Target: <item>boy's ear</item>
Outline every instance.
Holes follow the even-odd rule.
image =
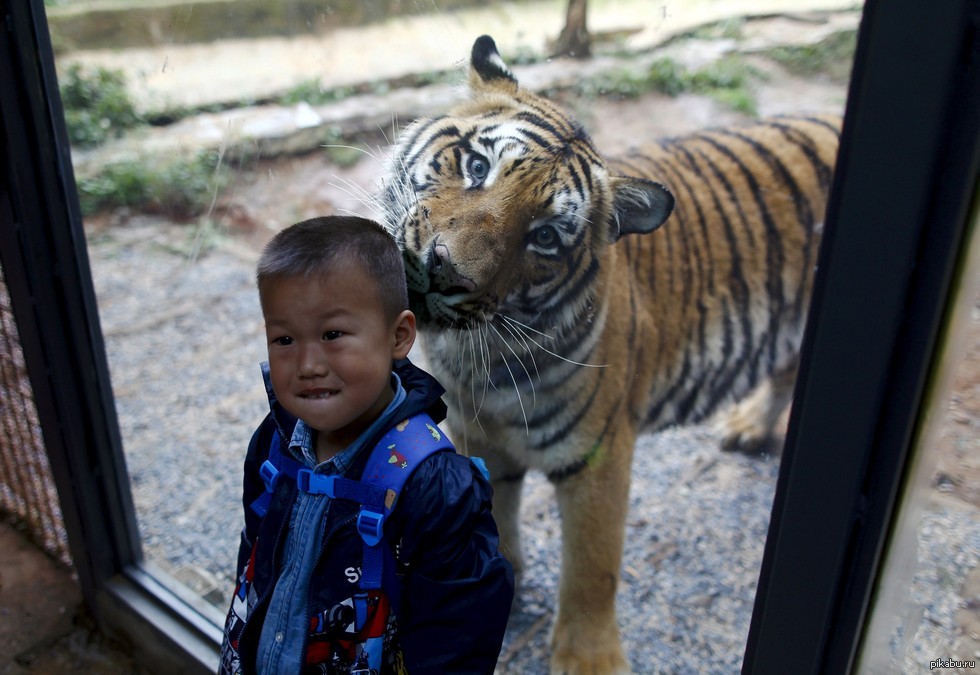
[[[416,316],[409,310],[404,310],[397,317],[393,328],[394,332],[394,345],[392,357],[397,360],[406,358],[413,345],[416,338]]]

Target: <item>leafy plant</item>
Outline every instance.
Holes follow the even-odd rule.
[[[85,72],[79,64],[72,64],[66,71],[60,90],[70,142],[80,146],[97,145],[112,137],[120,136],[124,131],[143,123],[126,89],[124,75],[120,72],[99,67],[92,72]]]
[[[825,74],[835,81],[845,82],[849,79],[856,46],[856,30],[847,30],[834,33],[815,44],[798,46],[783,46],[770,49],[765,53],[784,66],[791,72],[801,76],[808,77],[819,74]]]
[[[138,208],[142,211],[163,214],[176,219],[185,219],[201,214],[208,208],[215,193],[226,181],[226,175],[212,153],[202,153],[190,158],[178,158],[160,164],[140,159],[123,160],[105,165],[97,174],[79,179],[78,190],[83,213],[87,215],[103,210],[121,207]]]
[[[661,58],[653,62],[642,72],[623,70],[585,80],[576,87],[576,92],[583,97],[607,96],[625,98],[635,98],[652,91],[657,91],[672,97],[688,92],[700,93],[710,96],[739,111],[753,116],[756,112],[755,100],[749,89],[751,79],[764,77],[763,73],[752,67],[739,57],[730,55],[696,71],[691,72],[672,58]]]
[[[677,96],[690,88],[690,78],[685,68],[672,59],[668,58],[663,58],[655,61],[649,66],[646,77],[655,90],[673,97]]]
[[[757,112],[755,100],[748,88],[751,79],[765,77],[762,73],[745,62],[741,57],[729,56],[713,63],[701,70],[697,71],[690,76],[690,90],[708,95],[736,110],[754,116]]]

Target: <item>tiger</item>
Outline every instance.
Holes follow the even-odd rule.
[[[742,127],[720,128],[657,141],[611,159],[601,156],[583,125],[547,98],[521,87],[489,36],[481,36],[472,47],[468,77],[470,96],[443,115],[418,119],[406,126],[394,140],[376,195],[378,210],[403,251],[411,308],[416,316],[429,368],[446,389],[449,433],[466,453],[483,457],[490,471],[501,548],[519,576],[525,565],[518,531],[522,481],[529,470],[542,471],[554,485],[561,518],[562,553],[557,604],[550,640],[551,673],[629,673],[614,612],[636,435],[701,420],[730,402],[742,399],[721,441],[729,449],[757,450],[766,444],[790,399],[839,137],[840,119],[833,116],[776,117]]]

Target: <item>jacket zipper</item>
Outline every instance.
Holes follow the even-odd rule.
[[[310,574],[313,575],[318,567],[324,551],[330,539],[342,528],[356,521],[357,515],[352,515],[337,523],[327,532],[323,534],[320,547]],[[309,629],[303,631],[303,640],[301,652],[304,668],[309,639]],[[309,620],[310,614],[310,598],[312,589],[307,590],[305,617]],[[327,508],[329,513],[330,504]]]

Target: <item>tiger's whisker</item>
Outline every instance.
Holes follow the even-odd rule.
[[[520,389],[513,372],[503,352],[498,349],[498,353],[503,361],[505,367],[513,382],[515,391],[525,424],[526,433],[529,435],[529,424]],[[491,325],[493,324],[485,324],[492,328],[499,338],[503,340],[496,328]],[[503,342],[506,346],[506,341]]]
[[[380,163],[382,158],[377,155],[371,149],[357,146],[342,144],[326,144],[319,146],[323,148],[353,150],[367,156]]]
[[[555,336],[549,335],[538,330],[521,322],[509,317],[501,315],[503,319],[512,325],[526,329],[541,336],[552,340],[556,339]]]
[[[479,413],[482,409],[486,394],[486,390],[483,391],[479,403],[477,403],[476,386],[476,377],[470,377],[471,400],[473,408],[474,415],[473,419],[480,425]],[[472,371],[475,376],[476,370],[476,351],[473,336],[473,332],[469,330],[469,340],[472,365]]]
[[[540,372],[538,368],[534,354],[523,335],[510,326],[505,320],[500,324],[512,337],[522,344],[523,347],[531,359],[538,381],[540,382]],[[504,315],[500,315],[501,319],[505,319]],[[532,383],[532,393],[533,391],[533,381]],[[530,375],[528,372],[528,376],[530,380]],[[525,371],[527,372],[526,366]]]
[[[548,349],[535,340],[531,336],[524,333],[526,338],[546,353],[570,364],[583,367],[596,368],[603,368],[608,367],[608,364],[593,364],[578,362],[567,358]],[[546,335],[545,335],[545,337],[551,337]]]
[[[480,326],[480,335],[482,344],[484,348],[484,359],[483,361],[487,384],[495,391],[499,391],[498,387],[493,381],[490,366],[491,358],[489,341],[487,338],[487,334],[485,331],[487,324],[483,323]],[[486,395],[487,391],[486,386],[483,394]]]
[[[377,216],[384,216],[385,210],[381,201],[373,194],[351,181],[335,176],[335,179],[339,182],[330,182],[329,185],[354,198],[360,203],[368,208]]]
[[[505,338],[492,323],[486,324],[493,330],[521,366],[524,371],[530,385],[532,394],[532,405],[536,405],[536,393],[533,380],[526,366],[516,352],[509,344]],[[520,399],[519,385],[511,372],[511,376],[518,394],[518,398]],[[511,370],[509,365],[505,356],[501,352],[501,356],[510,373]]]

